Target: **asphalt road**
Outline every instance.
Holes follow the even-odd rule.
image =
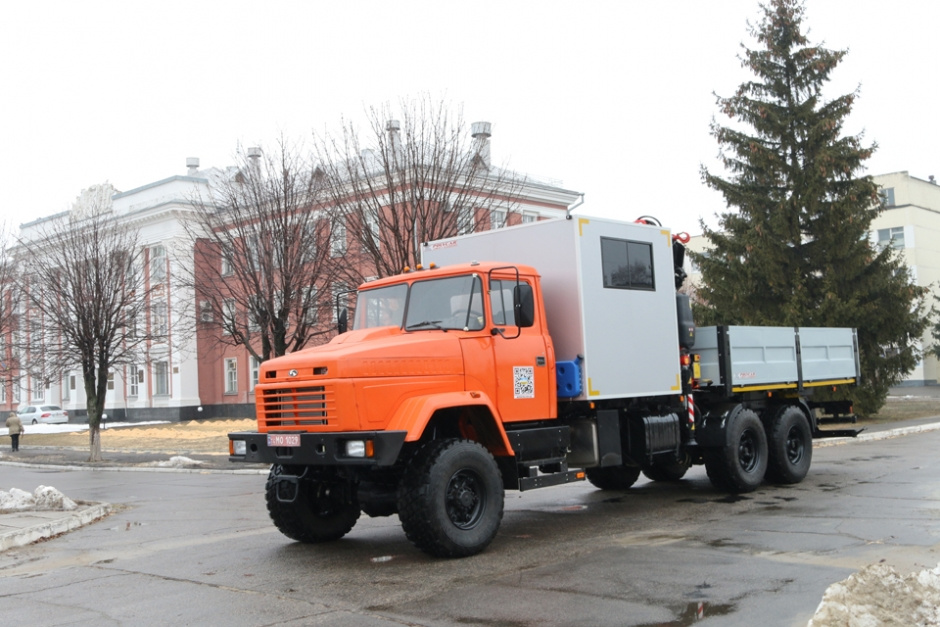
[[[884,560],[904,573],[938,565],[940,554],[940,431],[816,449],[809,478],[797,487],[765,487],[745,497],[729,497],[714,490],[699,467],[677,485],[642,483],[627,492],[601,492],[584,483],[523,493],[507,492],[506,514],[498,537],[484,554],[461,560],[434,560],[409,545],[396,518],[362,519],[346,539],[330,545],[304,546],[282,537],[268,520],[262,497],[264,476],[88,471],[3,467],[3,485],[31,489],[40,484],[54,486],[72,498],[113,503],[118,511],[104,520],[52,540],[0,553],[0,609],[5,624],[82,625],[478,625],[514,627],[564,625],[806,625],[828,586],[869,564]]]

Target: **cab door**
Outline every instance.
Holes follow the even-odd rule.
[[[524,327],[515,326],[513,308],[513,289],[516,285],[516,279],[501,279],[491,278],[489,282],[489,314],[488,326],[495,330],[491,332],[495,379],[497,395],[495,401],[504,422],[529,421],[556,417],[554,357],[551,340],[545,331],[544,321],[536,319],[532,326]],[[519,283],[526,283],[532,288],[531,281],[521,278]],[[540,313],[536,307],[536,317]]]

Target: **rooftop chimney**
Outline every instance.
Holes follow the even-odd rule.
[[[186,159],[186,165],[188,169],[187,175],[192,176],[197,175],[200,164],[200,159],[195,157],[191,157]]]
[[[392,156],[391,158],[396,161],[400,158],[401,154],[400,121],[395,119],[390,119],[387,123],[386,129],[388,133],[390,151]]]
[[[481,164],[488,170],[490,166],[490,148],[491,126],[490,122],[472,122],[471,130],[473,141],[474,158],[475,162]]]

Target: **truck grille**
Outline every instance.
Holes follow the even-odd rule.
[[[260,421],[265,423],[268,427],[313,426],[327,425],[335,408],[333,390],[327,386],[306,386],[298,387],[267,389],[262,390],[262,397]]]

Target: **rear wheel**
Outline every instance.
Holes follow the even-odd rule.
[[[606,490],[625,490],[630,488],[637,480],[641,471],[640,467],[624,466],[611,466],[609,467],[596,467],[586,469],[586,476],[589,482],[599,489]]]
[[[810,468],[812,456],[812,435],[808,421],[804,413],[797,407],[792,405],[779,409],[768,429],[769,462],[767,472],[768,481],[780,484],[796,484],[804,479]]]
[[[494,458],[481,444],[470,440],[446,439],[431,442],[418,451],[415,458],[405,471],[398,491],[398,511],[402,526],[409,540],[420,549],[431,555],[439,557],[464,557],[478,553],[485,549],[496,535],[503,515],[504,499],[502,479]]]
[[[751,492],[759,487],[766,473],[768,462],[768,452],[767,437],[760,419],[752,410],[744,409],[733,416],[726,432],[726,445],[721,448],[706,449],[705,454],[705,464],[708,477],[716,488],[733,493]]]
[[[337,540],[347,534],[354,526],[360,515],[360,508],[350,487],[337,477],[325,471],[314,471],[295,481],[281,481],[282,475],[290,475],[283,466],[275,465],[270,471],[265,490],[267,507],[270,517],[279,531],[289,538],[306,543],[319,543]]]

